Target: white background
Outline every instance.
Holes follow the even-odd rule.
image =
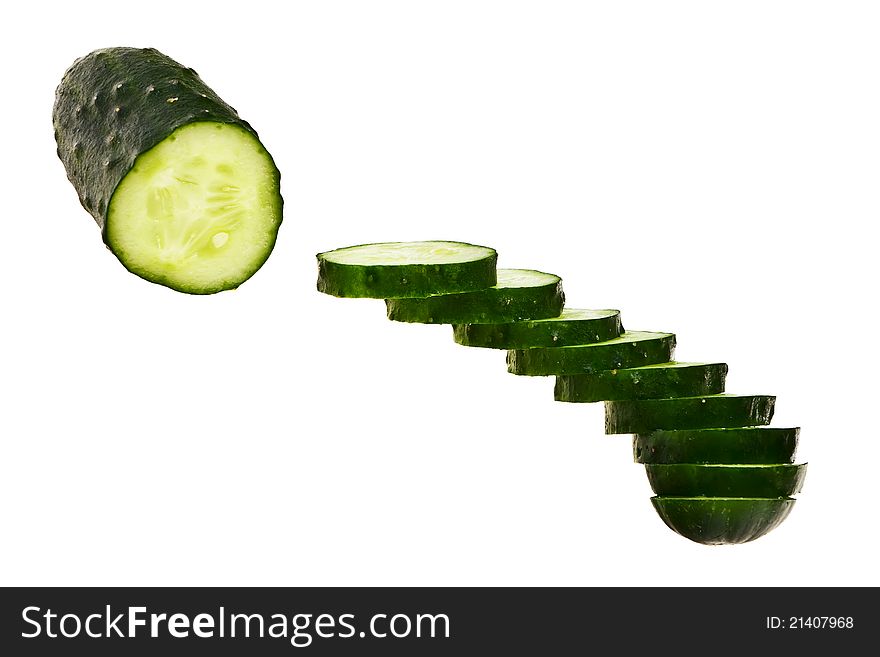
[[[880,13],[871,2],[276,2],[16,3],[4,9],[2,48],[2,208],[0,336],[0,581],[4,584],[227,585],[878,585],[876,480],[878,368],[876,242],[880,156]],[[628,436],[604,437],[602,405],[554,404],[551,379],[507,375],[502,352],[458,347],[447,327],[387,323],[381,301],[331,299],[315,292],[315,252],[362,242],[441,238],[496,246],[502,265],[558,272],[572,307],[620,308],[627,328],[677,332],[679,360],[726,360],[730,392],[778,394],[776,426],[802,425],[800,457],[811,462],[805,489],[788,521],[770,535],[746,546],[712,548],[693,544],[670,532],[653,512],[643,468],[632,463]],[[56,158],[50,118],[55,86],[75,57],[112,45],[153,46],[196,70],[257,129],[281,170],[286,215],[275,252],[262,270],[238,290],[204,298],[182,295],[131,276],[106,249]]]

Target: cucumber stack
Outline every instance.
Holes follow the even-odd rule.
[[[725,394],[727,363],[675,362],[676,337],[672,333],[624,330],[618,310],[565,309],[561,279],[553,274],[521,269],[496,269],[497,253],[491,248],[455,242],[432,241],[361,245],[318,254],[320,291],[340,297],[385,298],[389,320],[453,325],[453,340],[462,345],[507,350],[508,371],[521,376],[556,376],[555,400],[578,403],[605,402],[606,434],[633,434],[634,460],[646,466],[654,508],[669,528],[692,541],[711,545],[744,543],[765,535],[788,517],[806,474],[806,464],[794,464],[799,428],[771,428],[775,396]]]

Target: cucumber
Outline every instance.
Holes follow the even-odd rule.
[[[633,439],[634,460],[639,463],[717,463],[760,464],[793,463],[799,435],[799,428],[773,428],[765,427],[719,428],[684,430],[658,430],[650,433],[636,435]]]
[[[685,538],[706,545],[741,544],[760,538],[783,522],[792,510],[795,500],[790,498],[669,497],[651,497],[654,508],[668,527]]]
[[[522,349],[510,350],[507,355],[508,371],[513,374],[535,376],[561,375],[587,373],[668,362],[672,357],[675,345],[675,334],[667,333],[634,331],[625,333],[617,338],[599,343],[560,347]]]
[[[635,368],[603,371],[590,374],[557,376],[554,393],[555,401],[570,402],[597,402],[601,401],[682,397],[720,393],[724,391],[725,378],[728,369],[725,363],[706,364],[702,363],[672,362]]]
[[[754,426],[770,424],[776,397],[763,395],[736,395],[722,394],[718,395],[668,399],[614,401],[606,402],[605,411],[606,434],[645,433],[658,429],[687,429]]]
[[[800,492],[806,473],[806,464],[730,464],[681,464],[649,464],[645,466],[648,479],[654,493],[660,496],[687,497],[788,497]]]
[[[725,363],[696,363],[671,361],[677,340],[674,333],[623,331],[618,310],[564,310],[561,280],[554,275],[526,270],[497,270],[497,284],[476,290],[449,292],[449,281],[473,283],[474,278],[454,268],[494,261],[494,251],[471,258],[425,260],[425,247],[432,258],[438,244],[453,244],[462,249],[483,249],[471,245],[439,242],[368,245],[319,254],[319,290],[340,296],[386,296],[387,317],[395,321],[452,324],[455,342],[467,346],[506,349],[509,373],[537,376],[556,375],[555,399],[570,402],[605,402],[606,433],[633,433],[634,460],[645,463],[648,478],[655,495],[651,502],[666,524],[681,535],[702,544],[730,544],[751,541],[767,533],[787,518],[805,478],[806,464],[793,464],[799,429],[766,428],[773,416],[775,396],[723,394],[728,367]]]
[[[392,321],[434,324],[497,323],[513,322],[528,319],[540,319],[559,316],[565,302],[560,278],[555,275],[531,270],[515,269],[497,269],[497,285],[484,289],[467,293],[434,295],[426,298],[386,298],[387,315]]]
[[[319,291],[339,297],[381,298],[427,297],[433,295],[465,292],[485,289],[496,285],[496,268],[497,254],[494,249],[465,243],[442,241],[424,241],[420,242],[395,242],[360,245],[317,254],[319,273],[317,286]]]
[[[56,92],[53,116],[57,152],[82,203],[101,229],[104,242],[129,271],[147,280],[185,293],[208,294],[237,287],[260,268],[272,251],[283,215],[279,171],[252,127],[200,79],[196,73],[154,49],[118,48],[99,49],[76,61],[65,74]]]
[[[623,332],[619,310],[590,310],[565,308],[558,317],[545,319],[493,324],[457,324],[453,326],[455,342],[465,346],[505,349],[564,346],[606,341],[617,337]]]

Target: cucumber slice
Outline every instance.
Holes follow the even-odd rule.
[[[613,401],[606,402],[605,411],[606,434],[645,433],[658,429],[690,429],[766,425],[771,421],[775,402],[775,396],[755,395],[735,395],[724,394],[716,395],[669,399]]]
[[[789,498],[667,497],[656,496],[650,499],[659,516],[669,528],[684,537],[701,544],[710,545],[741,544],[760,538],[781,524],[792,510],[796,500]]]
[[[145,279],[186,293],[207,294],[236,287],[256,272],[271,254],[283,214],[278,170],[253,129],[191,70],[153,49],[113,48],[92,52],[69,68],[57,90],[53,117],[58,153],[83,204],[101,228],[104,242],[128,270]]]
[[[687,497],[789,497],[801,491],[807,468],[806,464],[738,464],[734,465],[720,464],[681,464],[650,464],[645,466],[648,479],[654,493],[660,496]]]
[[[631,368],[640,366],[667,362],[671,359],[675,345],[675,334],[654,332],[633,331],[627,332],[617,338],[599,343],[559,347],[522,349],[510,350],[507,355],[508,371],[513,374],[535,376],[561,375],[587,373],[623,368]]]
[[[426,298],[386,298],[387,316],[393,321],[435,324],[502,323],[531,319],[540,319],[559,316],[563,307],[564,297],[560,278],[555,275],[531,270],[515,269],[497,269],[497,285],[482,290],[457,294],[432,295]]]
[[[339,297],[380,298],[426,297],[436,294],[458,293],[484,289],[496,285],[496,269],[497,253],[491,248],[458,242],[440,241],[422,241],[418,242],[394,242],[359,245],[317,254],[319,273],[317,287],[319,291]]]
[[[684,430],[660,430],[635,436],[633,440],[634,460],[639,463],[713,463],[768,464],[789,463],[793,462],[799,435],[799,428],[744,427],[740,428],[719,428]]]
[[[635,368],[603,371],[591,374],[557,376],[554,392],[556,401],[569,402],[596,402],[600,401],[684,397],[720,393],[724,391],[725,378],[728,369],[725,363],[706,364],[702,363],[672,362]]]
[[[564,308],[560,316],[546,319],[494,324],[457,324],[453,326],[455,342],[465,346],[505,349],[564,346],[606,341],[617,337],[623,332],[619,310],[590,310]]]

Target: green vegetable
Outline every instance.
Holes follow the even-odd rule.
[[[439,241],[397,242],[360,245],[317,254],[319,270],[318,291],[340,297],[384,298],[397,297],[426,297],[437,294],[458,293],[484,289],[496,285],[496,252],[490,248],[457,242]]]
[[[557,276],[525,270],[497,270],[497,285],[467,292],[448,293],[443,275],[451,271],[457,283],[475,280],[446,267],[453,263],[419,260],[387,250],[389,245],[369,245],[320,254],[319,290],[342,296],[385,296],[389,318],[399,321],[453,324],[454,341],[463,345],[507,350],[508,371],[519,375],[556,376],[555,397],[560,402],[606,402],[606,433],[633,433],[634,460],[646,464],[647,477],[656,494],[651,503],[668,526],[685,537],[704,544],[744,543],[764,535],[784,520],[795,502],[789,497],[801,491],[807,465],[793,465],[799,430],[768,428],[776,402],[773,396],[723,394],[728,367],[725,363],[672,362],[676,341],[675,334],[639,331],[623,332],[618,310],[564,310],[560,280]],[[455,259],[454,266],[475,265],[480,257]],[[405,275],[399,267],[417,265]]]
[[[618,310],[586,310],[565,308],[558,317],[544,319],[495,324],[454,324],[454,338],[457,343],[466,346],[505,349],[564,346],[606,341],[618,337],[623,331]]]
[[[668,333],[634,331],[626,332],[618,338],[598,343],[573,346],[509,350],[507,358],[508,371],[514,374],[537,376],[591,373],[606,370],[637,367],[645,365],[668,362],[671,358],[675,347],[675,335]]]
[[[649,482],[654,492],[660,496],[687,497],[787,497],[800,492],[806,472],[806,464],[737,464],[733,465],[711,464],[680,464],[649,464],[645,466]]]
[[[757,427],[696,429],[690,430],[659,430],[649,433],[636,435],[633,440],[634,460],[640,463],[710,463],[761,464],[792,463],[798,442],[799,428],[773,428],[764,426]]]
[[[792,510],[795,500],[788,498],[664,497],[659,496],[651,498],[654,508],[668,527],[682,536],[698,543],[709,545],[736,544],[748,542],[763,536],[783,522]]]
[[[59,155],[83,205],[97,221],[107,246],[130,271],[143,278],[183,292],[205,294],[238,287],[261,267],[272,251],[282,216],[279,171],[252,127],[200,79],[197,74],[154,49],[112,48],[95,51],[73,63],[57,88],[53,119]]]
[[[500,323],[531,319],[540,319],[559,316],[562,310],[564,299],[560,277],[551,274],[523,269],[497,269],[497,285],[482,290],[457,294],[446,294],[430,296],[426,298],[390,298],[386,300],[388,318],[395,321],[435,324],[487,323]]]
[[[645,433],[658,429],[687,429],[752,426],[769,424],[773,414],[775,397],[760,395],[737,395],[724,394],[717,395],[670,399],[610,401],[605,405],[606,433],[612,434],[627,433]]]
[[[651,399],[704,395],[723,392],[728,365],[721,363],[706,364],[698,363],[671,362],[635,368],[607,370],[590,374],[557,376],[555,387],[555,400],[565,402],[595,402],[613,400]]]

